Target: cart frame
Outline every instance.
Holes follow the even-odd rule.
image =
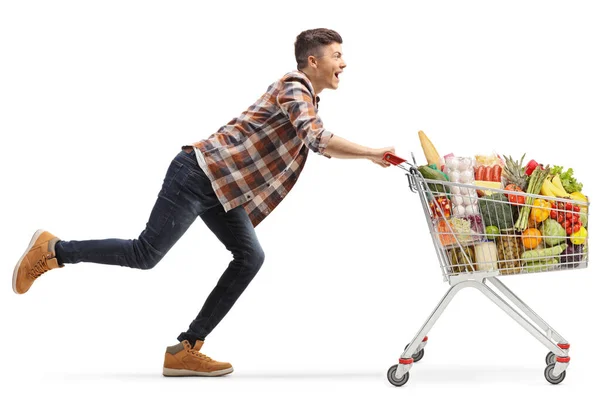
[[[449,276],[444,270],[444,278],[449,282],[450,287],[418,332],[406,347],[397,364],[391,366],[388,371],[387,376],[390,383],[396,386],[403,386],[409,380],[409,371],[415,362],[419,361],[424,355],[424,349],[428,342],[427,334],[437,321],[457,293],[465,288],[471,287],[477,289],[519,324],[549,350],[546,359],[545,377],[551,384],[557,384],[564,380],[570,361],[569,353],[570,345],[567,340],[546,322],[505,285],[498,279],[499,271],[472,271]],[[415,166],[414,155],[412,164],[388,152],[383,159],[406,171],[410,190],[420,195],[423,208],[432,236],[435,230],[427,206],[426,193],[429,189],[423,177]],[[435,246],[437,256],[441,266],[447,261],[447,255],[440,250],[439,246]],[[498,292],[504,295],[507,300],[503,299]],[[493,291],[492,286],[498,291]],[[587,266],[587,260],[583,267]]]

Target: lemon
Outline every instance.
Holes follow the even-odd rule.
[[[575,245],[579,245],[585,243],[587,238],[587,229],[582,226],[579,231],[571,234],[570,237],[571,242]]]

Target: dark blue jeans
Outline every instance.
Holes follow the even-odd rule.
[[[253,226],[243,207],[237,207],[226,213],[217,198],[209,180],[198,164],[194,153],[181,151],[172,161],[167,171],[162,187],[145,228],[138,239],[129,240],[117,239],[74,241],[59,241],[56,245],[56,253],[59,263],[72,263],[87,262],[125,266],[147,270],[153,268],[186,231],[199,216],[232,254],[233,259],[208,297],[198,315],[190,325],[187,332],[182,332],[177,339],[181,341],[187,339],[193,344],[196,339],[203,340],[224,317],[257,273],[264,261],[264,253],[259,243]]]

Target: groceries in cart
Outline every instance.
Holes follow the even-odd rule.
[[[508,275],[580,268],[587,266],[588,198],[582,193],[583,185],[575,178],[573,169],[555,165],[541,164],[534,160],[524,163],[525,155],[515,159],[511,156],[494,154],[456,155],[452,153],[441,157],[426,134],[420,130],[419,137],[428,164],[418,166],[415,183],[429,212],[431,232],[439,252],[447,276],[477,272],[495,272],[504,275]]]

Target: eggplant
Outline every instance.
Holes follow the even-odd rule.
[[[569,267],[573,268],[580,262],[583,256],[583,245],[575,245],[569,241],[567,247],[564,252],[560,256],[560,262],[563,267]]]

